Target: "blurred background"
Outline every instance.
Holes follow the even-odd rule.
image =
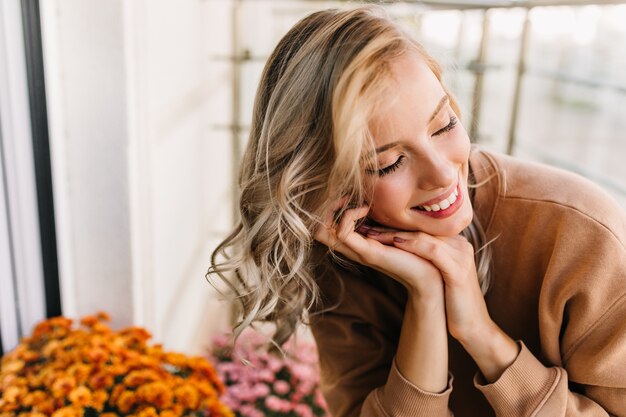
[[[112,315],[114,327],[133,324],[144,326],[169,349],[200,353],[214,334],[231,323],[231,308],[204,279],[211,251],[234,225],[236,177],[241,154],[246,143],[255,91],[264,62],[276,43],[296,21],[317,9],[354,6],[360,2],[232,0],[0,0],[0,347],[6,352],[42,318],[63,314],[73,319],[102,309]],[[626,205],[626,1],[529,0],[378,2],[409,29],[444,66],[445,79],[462,104],[464,122],[474,141],[487,148],[551,164],[585,175]]]

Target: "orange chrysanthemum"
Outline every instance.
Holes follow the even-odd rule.
[[[159,415],[154,407],[149,406],[141,410],[137,413],[137,417],[159,417]]]
[[[53,412],[52,417],[82,417],[81,414],[78,409],[77,409],[73,407],[63,407]]]
[[[116,404],[118,409],[124,414],[129,413],[132,408],[137,402],[137,397],[133,391],[124,391],[117,400]]]
[[[139,387],[136,392],[139,398],[146,403],[150,404],[160,409],[168,409],[172,404],[173,396],[170,387],[161,382],[152,382]]]
[[[76,407],[84,407],[90,404],[92,400],[92,393],[87,387],[83,386],[79,386],[70,392],[68,398],[72,404]]]
[[[179,386],[174,389],[174,397],[177,403],[186,409],[196,409],[200,400],[198,390],[193,386],[188,384],[184,384]]]
[[[233,415],[220,401],[217,395],[223,391],[223,386],[211,364],[202,358],[190,358],[180,353],[166,353],[161,345],[147,345],[150,333],[140,328],[128,328],[115,332],[102,322],[111,320],[105,312],[84,317],[76,329],[72,329],[72,321],[63,317],[54,318],[38,324],[30,337],[25,337],[16,349],[3,357],[0,369],[0,417],[82,417],[96,413],[102,417],[181,417],[198,413],[215,417],[229,417]],[[218,414],[213,410],[218,406],[226,410]]]

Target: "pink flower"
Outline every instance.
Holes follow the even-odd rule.
[[[279,398],[273,395],[269,395],[265,400],[265,404],[269,410],[281,412],[288,412],[292,410],[292,404],[288,401]]]
[[[274,392],[275,392],[280,395],[282,395],[286,394],[290,391],[291,387],[290,386],[286,381],[282,380],[277,380],[279,381],[274,382],[273,387]]]
[[[309,406],[304,404],[298,404],[292,409],[301,417],[314,417],[314,414]]]
[[[227,391],[222,398],[241,417],[260,417],[269,414],[280,417],[288,414],[299,417],[316,417],[313,410],[317,407],[327,410],[327,405],[319,389],[319,370],[316,346],[310,339],[299,339],[293,338],[283,345],[286,355],[278,356],[267,352],[269,337],[247,328],[242,334],[234,348],[230,350],[225,338],[215,340],[214,346],[218,347],[222,344],[223,349],[214,350],[217,371],[226,385]],[[307,400],[313,395],[313,401]]]
[[[242,416],[247,417],[264,417],[264,415],[261,411],[257,410],[254,406],[250,405],[243,405],[242,407],[237,410]]]
[[[270,392],[270,390],[267,384],[262,383],[258,383],[254,385],[253,389],[254,393],[257,398],[262,398],[267,396]]]
[[[275,380],[275,374],[268,369],[263,369],[258,372],[258,377],[261,381],[270,382],[274,382]]]

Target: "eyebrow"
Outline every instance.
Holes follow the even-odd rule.
[[[429,124],[434,119],[441,110],[449,101],[448,95],[444,95],[440,100],[432,114],[429,119]],[[401,142],[391,142],[375,149],[375,153],[380,153],[397,146]]]
[[[434,119],[441,110],[445,104],[447,104],[449,100],[448,95],[444,95],[439,102],[437,106],[431,116],[429,120],[429,123]]]

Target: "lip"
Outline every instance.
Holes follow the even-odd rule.
[[[458,194],[456,201],[446,209],[437,211],[438,212],[432,211],[419,210],[416,208],[412,208],[412,211],[433,218],[440,219],[449,217],[456,213],[462,205],[465,198],[465,194],[460,186],[460,182],[456,183],[456,187]],[[448,194],[443,194],[438,200],[434,199],[419,205],[430,205],[442,200],[445,197],[449,195],[449,191]]]
[[[431,205],[437,203],[445,198],[449,197],[453,190],[459,186],[459,181],[457,178],[457,183],[450,187],[449,189],[438,196],[434,198],[424,202],[420,203],[414,207],[420,206]]]

